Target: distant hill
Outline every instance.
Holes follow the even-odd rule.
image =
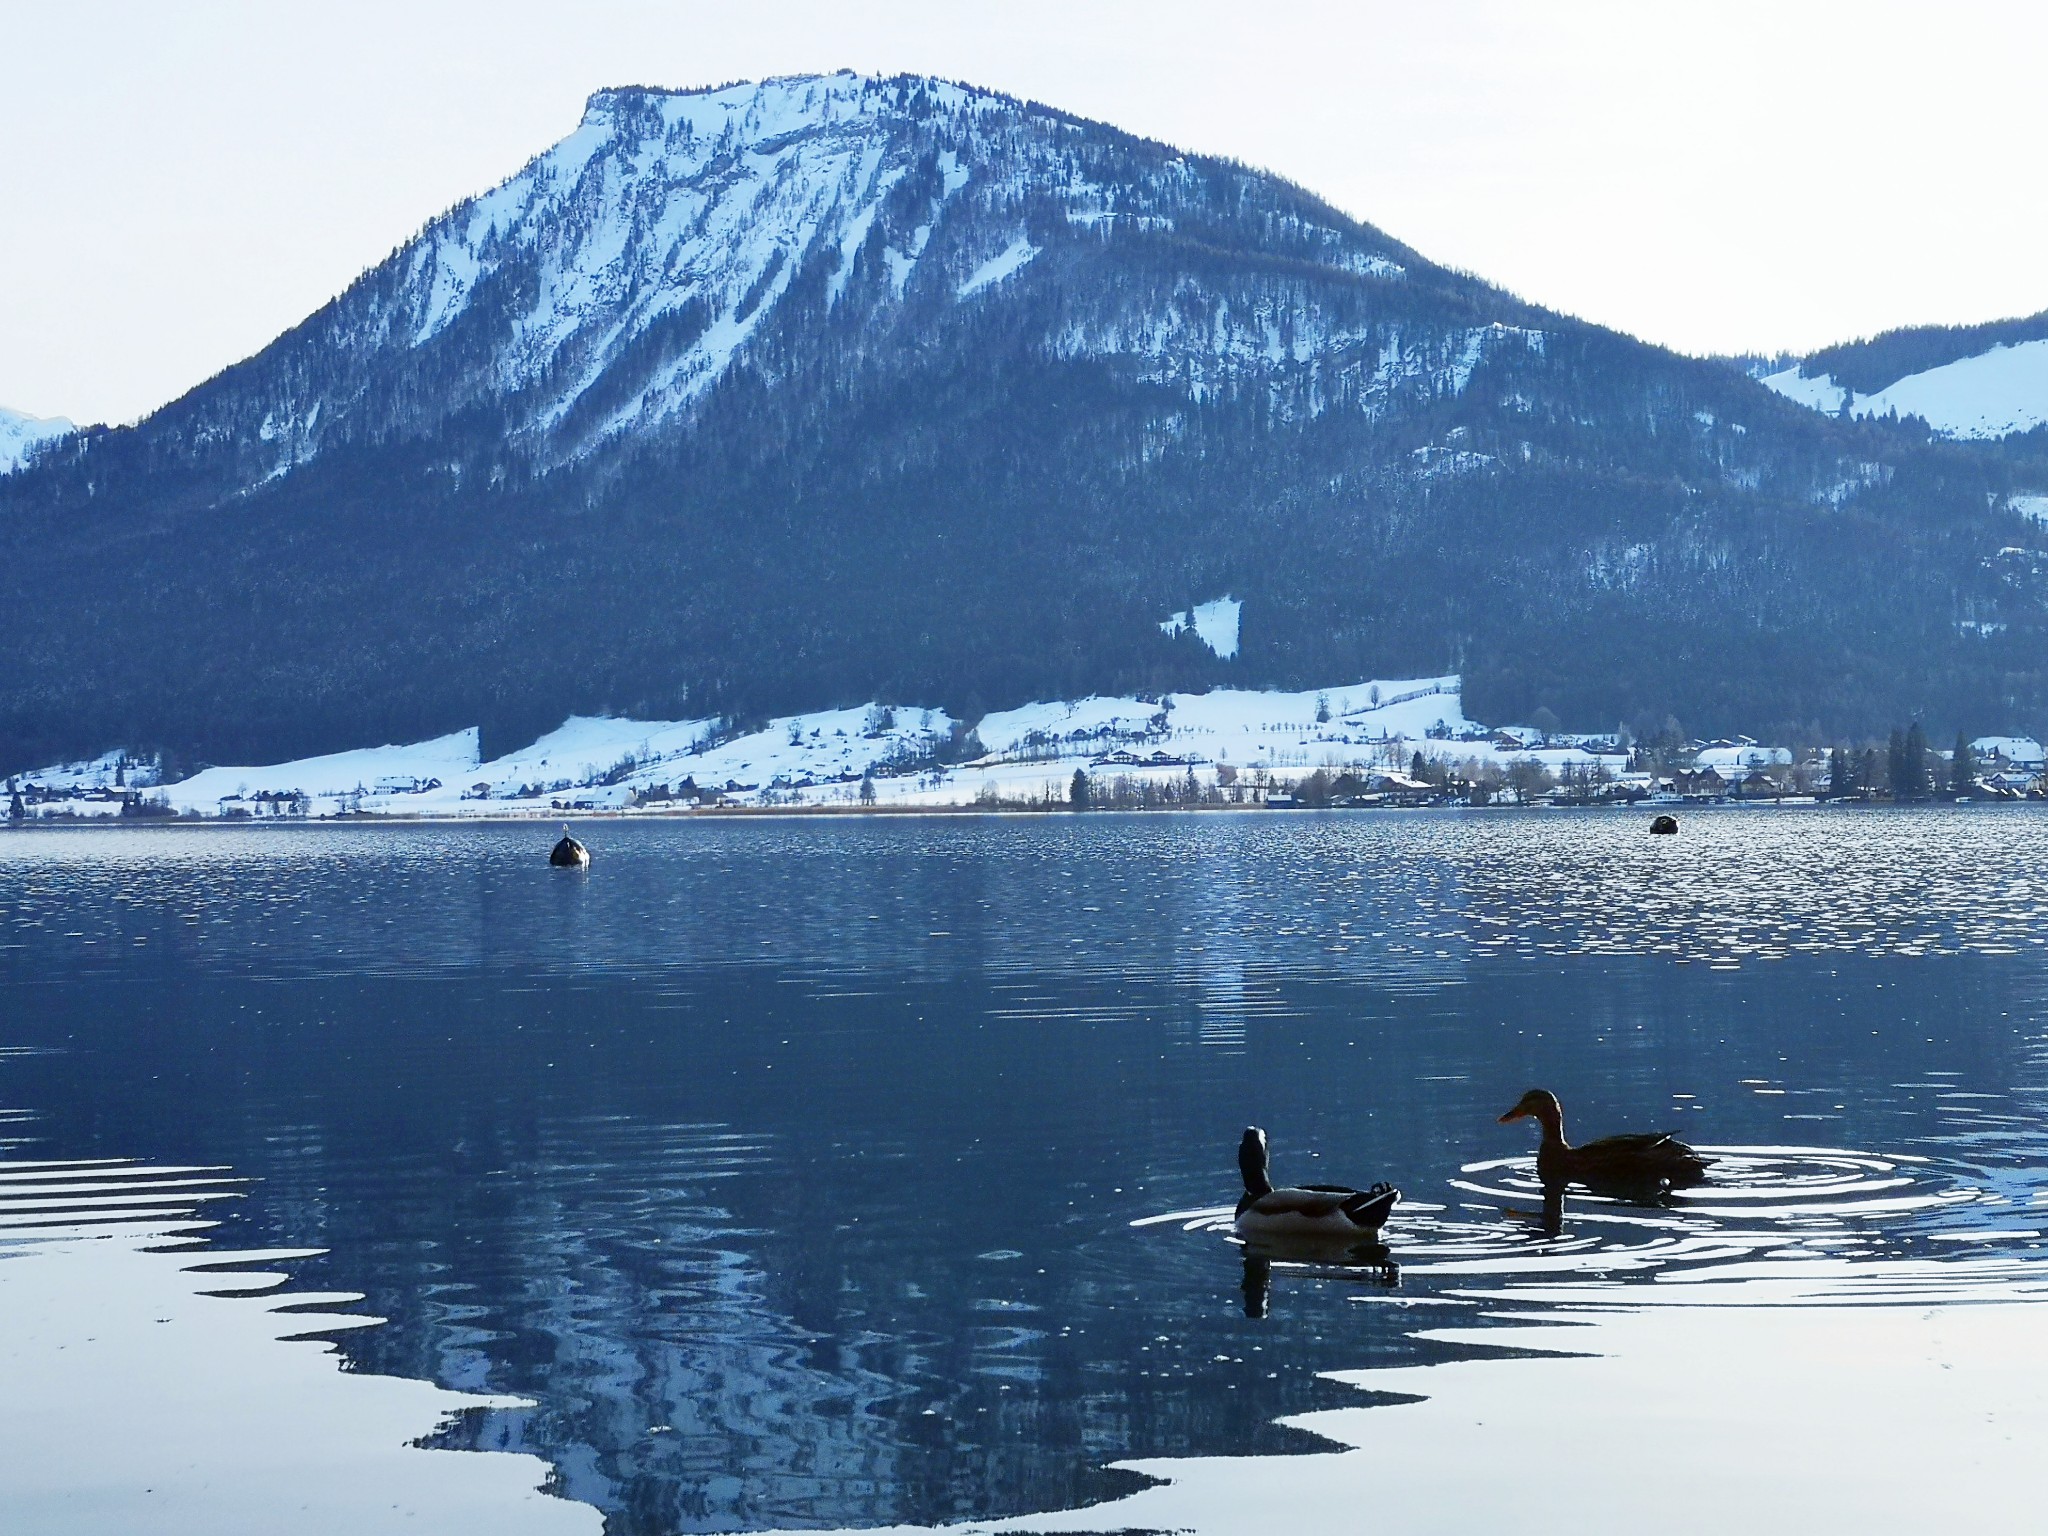
[[[1753,371],[1764,383],[1790,399],[1830,413],[1867,417],[1910,417],[1925,421],[1935,432],[1954,438],[1985,439],[2032,431],[2048,423],[2048,311],[2033,316],[1962,327],[1923,326],[1894,330],[1866,340],[1844,343]]]
[[[277,760],[482,726],[486,755],[529,741],[571,713],[746,721],[876,699],[918,701],[963,720],[1026,701],[1231,686],[1311,688],[1333,677],[1460,675],[1477,719],[1526,719],[1545,708],[1574,728],[1679,718],[1689,731],[1865,731],[1917,716],[1936,730],[2035,731],[2048,711],[2048,543],[2026,497],[2048,492],[2048,457],[1807,411],[1743,375],[1544,310],[1437,264],[1280,179],[995,94],[933,80],[839,74],[686,92],[602,91],[576,130],[501,186],[450,210],[297,328],[132,428],[79,432],[0,483],[0,767],[25,767],[125,747],[191,763]],[[1230,598],[1234,646],[1201,619]]]
[[[1862,394],[1876,394],[1905,378],[2001,348],[2048,339],[2048,310],[2031,316],[1968,326],[1921,326],[1896,329],[1865,340],[1847,342],[1821,349],[1803,359],[1807,372],[1830,374],[1837,382]]]

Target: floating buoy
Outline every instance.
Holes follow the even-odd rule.
[[[1677,834],[1679,828],[1676,818],[1668,814],[1660,814],[1654,818],[1650,825],[1649,830],[1652,834],[1663,835]]]
[[[551,851],[549,861],[551,866],[559,868],[587,868],[590,862],[590,854],[585,846],[571,835],[565,827],[561,838]]]

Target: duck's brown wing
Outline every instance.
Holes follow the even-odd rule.
[[[1610,1136],[1579,1145],[1574,1150],[1584,1155],[1593,1156],[1627,1157],[1651,1155],[1662,1149],[1669,1148],[1690,1151],[1683,1142],[1679,1142],[1669,1133],[1635,1133]]]
[[[1695,1182],[1704,1176],[1709,1160],[1669,1133],[1641,1133],[1610,1136],[1572,1149],[1576,1167],[1591,1175],[1620,1179],[1649,1178],[1672,1184]]]

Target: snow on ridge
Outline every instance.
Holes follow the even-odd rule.
[[[1545,332],[1496,323],[1454,330],[1391,327],[1369,320],[1340,321],[1329,314],[1313,291],[1297,284],[1279,285],[1249,302],[1207,292],[1192,278],[1182,283],[1177,303],[1141,317],[1076,319],[1051,339],[1051,354],[1060,357],[1123,356],[1142,364],[1141,379],[1177,388],[1199,402],[1235,385],[1292,370],[1302,379],[1308,415],[1346,407],[1376,416],[1404,393],[1443,398],[1463,394],[1481,365],[1511,343],[1542,357],[1549,341]]]
[[[75,424],[65,417],[39,418],[0,406],[0,476],[11,474],[26,466],[41,449],[75,431]]]
[[[1030,114],[1027,107],[991,93],[934,81],[891,81],[845,72],[836,75],[787,77],[705,91],[611,90],[593,94],[578,129],[499,186],[434,221],[406,259],[397,329],[417,348],[456,323],[500,268],[533,269],[532,289],[499,356],[497,386],[507,394],[545,388],[531,421],[542,430],[561,430],[585,396],[647,329],[688,305],[700,313],[679,352],[600,420],[577,420],[558,450],[572,458],[608,435],[679,412],[717,381],[787,289],[809,252],[835,246],[840,260],[826,287],[828,306],[840,304],[882,205],[909,170],[904,123],[951,115],[946,136],[969,135],[974,114]],[[939,152],[936,206],[908,250],[883,251],[898,299],[942,207],[975,178],[956,147]]]
[[[1349,253],[1339,258],[1337,264],[1343,269],[1361,275],[1392,279],[1406,277],[1406,267],[1383,256],[1372,254]]]
[[[833,74],[776,76],[703,89],[673,90],[649,87],[606,88],[593,93],[587,102],[583,122],[612,129],[626,115],[643,110],[658,112],[668,128],[727,142],[733,148],[752,147],[824,125],[860,120],[902,109],[906,94],[943,113],[970,110],[1022,111],[1024,105],[993,92],[938,79],[897,80],[843,69]]]
[[[1846,404],[1853,417],[1916,416],[1939,435],[1962,439],[1996,438],[2048,424],[2048,338],[2011,345],[1994,346],[1987,351],[1905,377],[1872,394],[1856,394],[1827,376],[1803,378],[1796,367],[1761,377],[1760,382],[1788,399],[1829,414],[1838,414]]]

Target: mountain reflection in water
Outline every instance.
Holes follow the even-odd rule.
[[[1254,1529],[1268,1477],[1369,1501],[1437,1466],[1446,1485],[1401,1506],[1406,1528],[1472,1529],[1494,1505],[1452,1462],[1538,1474],[1509,1437],[1566,1414],[1607,1435],[1679,1401],[1687,1352],[1722,1374],[1691,1382],[1719,1450],[1660,1440],[1642,1464],[1699,1480],[1720,1453],[1794,1433],[1783,1413],[1834,1411],[1788,1374],[1824,1367],[1868,1395],[1885,1389],[1882,1360],[1843,1363],[1830,1348],[1922,1349],[1906,1307],[1848,1323],[1836,1302],[1979,1303],[2031,1332],[2048,1176],[2043,1060],[2048,818],[2026,808],[1702,813],[1667,840],[1622,814],[1058,817],[977,821],[601,823],[578,829],[600,858],[587,881],[546,879],[547,827],[203,829],[0,836],[0,1046],[0,1137],[19,1160],[121,1158],[228,1169],[252,1181],[212,1208],[222,1249],[325,1249],[291,1263],[299,1282],[357,1294],[388,1323],[337,1339],[353,1368],[500,1400],[456,1417],[433,1443],[536,1454],[616,1532],[949,1523],[1103,1504],[1094,1515],[1031,1518]],[[1236,1196],[1235,1141],[1248,1122],[1271,1128],[1292,1179],[1399,1183],[1386,1268],[1245,1255],[1215,1227]],[[1493,1117],[1531,1082],[1555,1087],[1587,1128],[1673,1129],[1718,1158],[1713,1182],[1652,1208],[1570,1194],[1550,1237],[1524,1134]],[[1995,1413],[2023,1410],[2025,1346],[1980,1360],[1990,1324],[1967,1323],[1928,1348]],[[1619,1476],[1596,1491],[1671,1525],[1666,1489]],[[1810,1359],[1750,1313],[1814,1318]],[[1567,1338],[1603,1365],[1498,1356]],[[1372,1408],[1331,1371],[1422,1403]]]
[[[334,1309],[361,1299],[349,1294],[280,1291],[288,1277],[268,1267],[311,1257],[302,1251],[216,1251],[202,1240],[212,1223],[201,1215],[243,1192],[222,1169],[0,1159],[0,1500],[9,1536],[254,1536],[287,1525],[310,1536],[489,1530],[511,1536],[595,1536],[596,1512],[541,1494],[550,1468],[532,1455],[451,1456],[412,1448],[459,1415],[522,1405],[515,1400],[454,1393],[424,1382],[343,1373],[329,1338],[379,1320]]]

